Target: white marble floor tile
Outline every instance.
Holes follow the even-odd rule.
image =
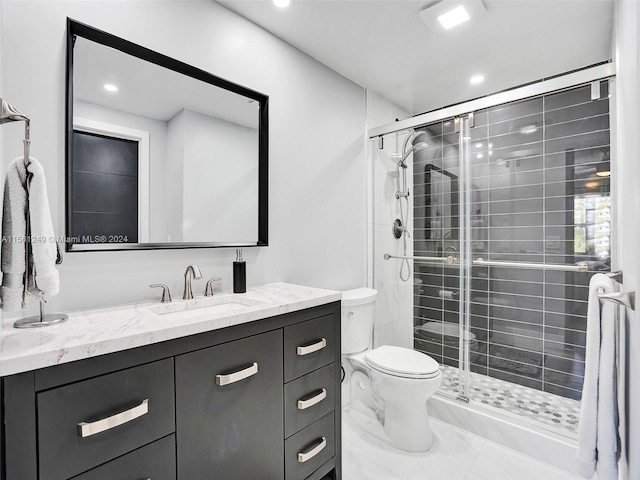
[[[435,479],[458,480],[465,480],[469,467],[473,460],[468,454],[463,454],[460,450],[466,445],[479,450],[478,444],[473,440],[469,440],[455,432],[448,432],[440,426],[437,427],[436,442],[445,441],[452,441],[456,446],[439,446],[440,453],[433,448],[429,451],[424,453],[413,453],[401,451],[366,433],[358,430],[354,423],[343,421],[343,435],[351,429],[355,429],[358,440],[343,451],[343,465],[357,463],[361,465],[367,464],[370,468],[387,471],[394,475],[392,479],[398,478],[404,480],[431,480]],[[357,476],[349,476],[345,473],[344,480],[362,480]],[[351,457],[358,457],[357,460]]]
[[[492,442],[486,442],[472,467],[466,480],[511,480],[515,479],[522,480],[579,480],[579,477],[560,470],[554,467]]]
[[[380,464],[383,462],[372,461],[369,456],[364,454],[363,450],[367,445],[361,445],[362,441],[343,449],[342,469],[343,467],[343,480],[402,480],[402,478],[396,475]]]
[[[485,444],[487,440],[484,438],[441,421],[430,418],[431,427],[435,437],[435,442],[429,453],[440,457],[462,468],[469,469],[476,460],[482,448]]]
[[[361,430],[349,418],[347,411],[343,411],[343,480],[539,480],[582,480],[576,476],[464,430],[441,421],[432,419],[432,427],[435,437],[435,443],[430,451],[423,453],[409,453],[394,448]]]

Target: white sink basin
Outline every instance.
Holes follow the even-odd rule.
[[[207,316],[212,318],[240,311],[251,307],[263,305],[264,303],[256,299],[239,295],[220,295],[222,296],[205,297],[201,297],[189,300],[178,301],[150,307],[147,310],[166,319],[174,319],[176,320]]]

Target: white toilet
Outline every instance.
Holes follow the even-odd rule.
[[[433,437],[428,418],[427,401],[438,389],[442,382],[442,375],[438,363],[427,355],[412,349],[392,346],[382,346],[372,349],[376,290],[363,288],[342,292],[342,354],[346,372],[351,371],[349,377],[350,398],[349,415],[358,426],[399,449],[411,452],[424,452],[433,445]]]

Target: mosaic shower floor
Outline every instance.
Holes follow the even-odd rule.
[[[561,431],[565,435],[575,438],[577,433],[580,405],[580,401],[563,397],[472,372],[470,376],[471,380],[469,394],[470,400],[547,425],[552,426]],[[456,395],[458,390],[458,368],[444,365],[440,365],[443,373],[443,383],[440,390],[445,393]]]

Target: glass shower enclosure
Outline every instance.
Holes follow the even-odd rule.
[[[410,190],[412,210],[411,249],[410,256],[413,297],[413,347],[430,355],[440,363],[445,377],[440,393],[559,427],[567,436],[575,436],[584,371],[586,317],[589,279],[597,271],[611,271],[612,226],[609,70],[597,67],[578,76],[588,81],[576,84],[573,77],[561,79],[565,84],[545,82],[537,95],[528,86],[513,92],[511,101],[499,102],[499,98],[477,102],[459,106],[459,114],[447,117],[446,110],[434,113],[438,120],[419,124],[420,116],[400,123],[413,125],[384,134],[384,126],[373,130],[378,155],[397,162],[397,145],[409,137],[411,144],[426,143],[407,157],[413,177]],[[374,268],[383,262],[396,262],[398,273],[403,259],[392,256],[387,260],[374,257]]]

